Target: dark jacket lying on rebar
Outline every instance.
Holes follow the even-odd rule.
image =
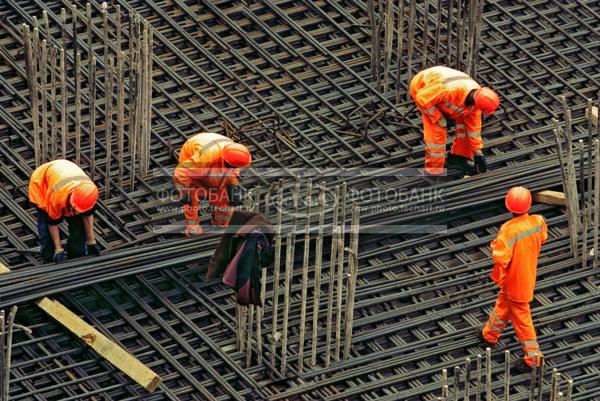
[[[274,229],[270,222],[261,213],[235,211],[225,232],[210,261],[206,280],[214,279],[225,273],[224,282],[234,288],[238,293],[237,303],[244,305],[252,304],[261,306],[260,297],[260,278],[261,268],[270,266],[273,261],[272,245],[274,237]]]

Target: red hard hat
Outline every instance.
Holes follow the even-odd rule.
[[[86,181],[81,183],[72,190],[70,201],[71,205],[76,211],[80,213],[85,212],[93,208],[98,198],[98,189],[95,184],[90,181]]]
[[[505,200],[505,204],[508,210],[516,214],[521,214],[526,213],[530,209],[531,203],[531,194],[529,190],[523,187],[514,187],[509,190],[506,196]]]
[[[476,107],[480,110],[485,114],[492,114],[498,107],[500,102],[497,94],[493,90],[488,87],[482,87],[476,90],[474,97]]]
[[[223,147],[223,158],[225,162],[231,166],[241,168],[249,167],[251,164],[251,156],[250,152],[247,147],[241,144],[237,143],[229,143]]]

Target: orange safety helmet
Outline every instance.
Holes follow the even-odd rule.
[[[76,186],[71,193],[70,202],[71,205],[77,212],[82,213],[87,211],[93,208],[98,198],[98,189],[95,184],[90,181],[85,181]]]
[[[531,206],[531,194],[529,190],[524,187],[514,187],[509,190],[506,196],[505,200],[505,204],[508,210],[513,213],[518,214],[522,214],[528,212]]]
[[[498,96],[491,88],[487,87],[481,87],[475,91],[474,98],[475,106],[485,114],[493,114],[498,107],[500,102]]]
[[[247,147],[241,144],[237,143],[229,143],[224,146],[223,151],[223,158],[225,162],[229,165],[234,167],[241,168],[249,167],[251,164],[251,156],[250,152]]]

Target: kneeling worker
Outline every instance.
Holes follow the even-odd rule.
[[[186,222],[186,236],[194,236],[202,233],[202,228],[199,223],[199,199],[207,199],[211,207],[211,225],[227,226],[237,203],[236,195],[239,184],[238,177],[241,169],[251,166],[251,155],[246,146],[235,142],[231,139],[217,133],[200,133],[187,140],[180,151],[179,162],[174,174],[174,181],[183,203]]]
[[[499,99],[496,93],[488,87],[482,87],[465,73],[443,66],[436,66],[420,71],[410,82],[410,94],[421,112],[424,127],[425,157],[425,169],[427,173],[434,175],[443,173],[446,159],[447,119],[455,120],[455,134],[451,150],[448,156],[448,163],[457,167],[467,174],[481,173],[487,171],[487,162],[482,152],[483,144],[481,136],[481,113],[491,114],[499,107]]]
[[[98,188],[79,166],[67,160],[56,160],[44,164],[35,169],[30,178],[29,187],[29,201],[37,206],[37,224],[41,247],[41,256],[45,262],[62,263],[66,257],[73,258],[89,254],[99,256],[100,248],[95,242],[93,227],[94,220],[93,215],[96,202],[98,198]],[[68,222],[69,234],[66,245],[66,251],[62,248],[58,224],[64,219]]]
[[[525,358],[519,360],[513,368],[518,373],[524,373],[530,371],[534,363],[534,357],[542,357],[532,320],[529,303],[533,300],[533,296],[536,280],[538,256],[542,245],[547,239],[547,227],[541,215],[528,215],[531,204],[531,194],[525,187],[514,187],[508,193],[505,199],[505,204],[508,210],[513,213],[513,218],[502,225],[496,239],[491,244],[494,265],[490,278],[501,288],[495,305],[483,330],[478,332],[478,336],[489,345],[495,345],[504,328],[512,321],[515,333],[521,343]]]

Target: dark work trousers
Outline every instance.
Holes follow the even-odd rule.
[[[65,218],[68,225],[69,234],[65,248],[68,258],[74,258],[86,255],[85,231],[83,221],[83,215],[77,215]],[[37,209],[37,225],[41,248],[41,253],[42,259],[46,262],[52,262],[54,256],[55,248],[49,232],[49,225],[50,219],[47,213],[40,209]]]

